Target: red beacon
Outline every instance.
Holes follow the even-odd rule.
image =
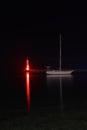
[[[29,65],[29,61],[27,56],[26,63],[26,71],[29,71],[30,70]]]

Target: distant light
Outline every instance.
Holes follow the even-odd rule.
[[[26,71],[29,71],[30,70],[29,65],[29,61],[27,57],[26,62]]]

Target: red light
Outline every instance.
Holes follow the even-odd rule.
[[[26,71],[29,71],[29,61],[27,57],[26,62]]]
[[[29,76],[29,72],[26,72],[26,92],[27,100],[28,110],[30,110],[30,83]]]

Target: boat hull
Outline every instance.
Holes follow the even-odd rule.
[[[51,75],[68,75],[72,74],[73,70],[66,70],[62,71],[56,70],[48,70],[47,69],[46,74]]]

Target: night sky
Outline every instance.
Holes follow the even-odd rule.
[[[0,61],[3,72],[17,72],[19,73],[23,71],[25,65],[25,61],[27,56],[29,57],[31,67],[34,68],[45,68],[45,66],[48,66],[59,67],[59,35],[61,32],[62,38],[62,66],[64,69],[69,68],[74,69],[72,68],[79,69],[86,69],[87,67],[87,15],[85,10],[82,10],[86,7],[80,5],[80,7],[75,6],[74,8],[72,4],[69,7],[66,2],[64,7],[64,3],[60,8],[54,6],[54,7],[50,6],[44,7],[41,6],[38,10],[38,7],[34,8],[34,7],[30,9],[25,12],[22,10],[21,14],[10,14],[2,15],[0,18],[1,19],[0,26],[0,45],[1,59]]]

